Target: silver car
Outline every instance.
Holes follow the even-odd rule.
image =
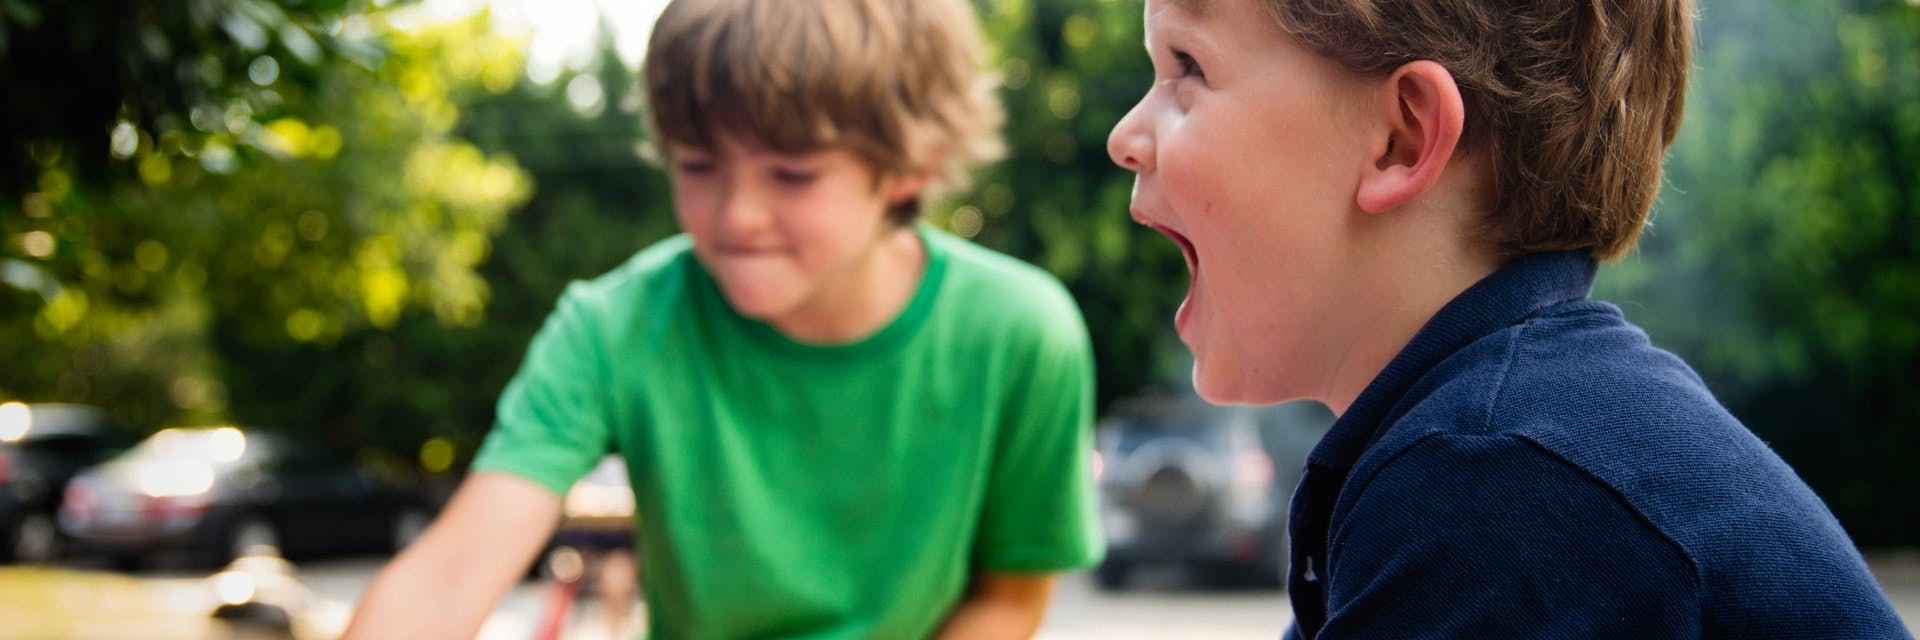
[[[1192,396],[1138,398],[1120,405],[1098,428],[1098,468],[1103,522],[1109,547],[1107,558],[1095,571],[1096,583],[1106,589],[1124,588],[1136,569],[1146,566],[1180,565],[1189,569],[1202,584],[1277,586],[1284,580],[1287,557],[1286,518],[1288,504],[1308,453],[1332,423],[1333,415],[1316,403],[1293,403],[1261,408],[1212,406]]]

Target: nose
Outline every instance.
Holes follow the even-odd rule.
[[[716,210],[720,225],[726,232],[727,237],[737,238],[752,237],[767,226],[771,218],[768,203],[752,180],[736,176],[728,176],[719,196]]]
[[[1144,112],[1145,99],[1132,108],[1114,127],[1110,133],[1107,146],[1110,157],[1115,164],[1130,171],[1141,173],[1151,171],[1154,154],[1154,143],[1151,130]]]

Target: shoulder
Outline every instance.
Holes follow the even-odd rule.
[[[663,239],[639,251],[615,268],[599,276],[570,284],[564,296],[582,304],[597,306],[615,306],[644,297],[645,293],[675,286],[685,277],[693,259],[691,237],[681,234]]]
[[[1361,554],[1392,554],[1399,545],[1415,543],[1402,536],[1452,538],[1440,547],[1497,540],[1495,555],[1520,552],[1515,546],[1524,544],[1532,555],[1549,556],[1574,549],[1633,548],[1632,555],[1661,564],[1667,575],[1695,575],[1690,556],[1587,470],[1517,435],[1437,432],[1395,449],[1389,458],[1354,476],[1335,509],[1343,514],[1329,533],[1342,549]]]
[[[1082,350],[1087,339],[1085,324],[1078,305],[1062,283],[1051,274],[1031,264],[929,227],[924,234],[931,249],[945,254],[946,264],[939,313],[951,321],[965,322],[980,333],[1023,342],[1037,342]]]
[[[1783,460],[1721,405],[1697,374],[1676,356],[1656,348],[1610,304],[1582,300],[1557,306],[1488,336],[1456,354],[1421,380],[1396,411],[1396,419],[1355,470],[1382,477],[1429,474],[1449,463],[1433,459],[1472,450],[1438,444],[1502,441],[1513,457],[1549,460],[1560,468],[1552,476],[1561,487],[1577,480],[1627,511],[1698,564],[1704,580],[1711,586],[1720,572],[1775,563],[1765,559],[1780,545],[1851,549],[1846,536],[1822,503]],[[1523,500],[1535,495],[1538,480],[1515,474],[1504,487],[1479,466],[1458,467],[1504,500]],[[1819,559],[1834,574],[1852,571],[1851,562],[1839,556]],[[1568,503],[1572,513],[1589,514],[1599,503]]]
[[[1434,432],[1484,435],[1507,434],[1539,442],[1558,452],[1557,443],[1589,442],[1606,433],[1661,439],[1677,428],[1707,432],[1716,438],[1738,440],[1748,432],[1724,409],[1696,373],[1679,358],[1652,345],[1643,331],[1631,324],[1610,304],[1583,300],[1557,305],[1483,337],[1447,358],[1417,381],[1392,412],[1390,434],[1405,443]]]
[[[1696,619],[1701,606],[1700,573],[1692,558],[1588,473],[1516,436],[1435,432],[1398,450],[1392,461],[1352,480],[1339,497],[1328,533],[1327,584],[1329,609],[1350,611],[1347,624],[1402,624],[1463,629],[1561,628],[1672,629]],[[1381,608],[1369,616],[1350,612]]]
[[[1041,305],[1056,310],[1067,310],[1078,316],[1078,311],[1066,289],[1056,277],[1032,264],[936,229],[928,228],[924,236],[933,249],[944,253],[948,263],[947,284],[949,291],[972,300],[985,298],[1026,305]]]
[[[661,240],[639,251],[620,265],[596,278],[571,282],[561,295],[554,312],[558,316],[563,316],[602,327],[636,326],[641,318],[663,316],[664,312],[680,306],[685,296],[689,271],[698,268],[694,261],[690,236],[680,234]]]

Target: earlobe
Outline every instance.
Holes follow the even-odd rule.
[[[1463,100],[1450,72],[1435,62],[1422,60],[1409,63],[1395,70],[1381,87],[1381,97],[1376,110],[1384,120],[1386,136],[1376,143],[1377,152],[1365,170],[1356,195],[1356,204],[1367,213],[1380,213],[1407,203],[1433,186],[1448,166],[1462,135],[1465,117]]]
[[[885,198],[889,204],[899,204],[920,196],[930,184],[932,177],[931,171],[923,171],[887,180]]]

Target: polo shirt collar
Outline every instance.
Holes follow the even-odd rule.
[[[1447,358],[1477,340],[1516,323],[1548,307],[1589,295],[1598,265],[1582,251],[1531,254],[1512,260],[1443,306],[1358,396],[1309,455],[1309,465],[1347,469],[1358,459],[1404,394],[1423,376]]]

